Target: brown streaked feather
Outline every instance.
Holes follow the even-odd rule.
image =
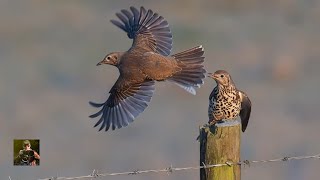
[[[144,62],[141,66],[141,70],[145,75],[151,79],[160,81],[165,79],[171,76],[175,73],[181,70],[178,66],[176,61],[172,58],[160,55],[161,54],[151,53],[153,52],[148,52],[143,55],[142,59]]]

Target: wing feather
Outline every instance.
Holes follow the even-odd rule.
[[[155,88],[154,81],[146,81],[142,83],[133,84],[127,87],[120,86],[118,83],[122,81],[117,81],[113,88],[110,91],[110,95],[108,99],[105,103],[97,103],[89,102],[92,106],[98,108],[102,108],[98,112],[93,114],[88,117],[95,118],[101,116],[97,123],[93,126],[96,127],[100,125],[99,132],[103,129],[107,132],[111,126],[112,131],[113,130],[125,127],[130,123],[141,113],[145,110],[151,100]]]
[[[249,98],[244,92],[240,91],[239,90],[239,94],[241,99],[241,106],[240,115],[242,127],[242,132],[244,132],[246,130],[249,120],[251,112],[251,102]]]
[[[118,27],[127,33],[128,37],[133,40],[132,48],[141,48],[167,56],[171,53],[172,47],[172,36],[170,28],[168,23],[163,17],[149,9],[148,11],[143,7],[140,8],[140,11],[134,7],[130,7],[131,11],[124,9],[115,14],[120,20],[111,20],[111,23]]]

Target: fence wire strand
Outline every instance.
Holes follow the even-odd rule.
[[[166,168],[160,169],[140,170],[136,170],[128,172],[110,173],[103,173],[99,174],[97,170],[93,170],[93,172],[89,175],[74,177],[53,177],[49,178],[39,179],[37,180],[67,180],[86,179],[90,179],[109,176],[128,175],[134,175],[148,173],[161,173],[165,172],[165,173],[169,174],[175,171],[191,170],[204,169],[226,166],[231,166],[238,165],[249,166],[253,164],[263,163],[280,162],[286,162],[292,160],[314,159],[320,159],[320,152],[319,154],[307,156],[296,156],[288,157],[290,156],[275,159],[263,160],[251,160],[253,161],[246,160],[238,162],[227,162],[220,164],[212,164],[208,165],[203,163],[202,164],[201,166],[194,166],[177,168],[172,166],[172,165]],[[10,176],[9,175],[9,180],[11,180]]]

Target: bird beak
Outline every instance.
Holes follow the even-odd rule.
[[[217,80],[218,76],[215,74],[213,74],[212,77],[214,80]]]
[[[98,62],[96,66],[99,66],[103,64],[104,62],[104,60],[100,61],[99,64]]]
[[[208,74],[207,77],[209,77],[215,80],[217,80],[218,76],[214,73],[206,73]]]

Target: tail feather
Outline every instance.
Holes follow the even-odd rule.
[[[185,90],[190,93],[194,95],[196,95],[196,91],[194,87],[192,86],[185,86],[181,84],[177,83],[176,82],[177,85]]]
[[[174,57],[177,59],[187,58],[196,57],[201,57],[204,53],[203,47],[201,46],[197,46],[193,48],[192,48],[176,54],[172,55]],[[194,55],[198,53],[199,53],[199,55]]]
[[[199,78],[197,77],[205,78],[205,76],[203,75],[198,76],[200,75],[196,73],[182,73],[178,75],[175,76],[178,77],[184,78],[182,77],[191,78]]]
[[[182,70],[178,72],[168,79],[168,80],[172,81],[187,91],[192,94],[196,94],[196,92],[195,88],[199,88],[202,83],[203,85],[203,80],[205,77],[206,70],[205,70],[203,65],[202,64],[204,61],[203,53],[204,55],[204,50],[202,46],[198,46],[193,48],[192,48],[176,54],[172,55],[177,61],[178,65],[181,69]]]
[[[184,75],[180,75],[175,77],[177,78],[175,79],[183,81],[186,83],[190,83],[189,84],[191,83],[196,85],[194,86],[200,87],[200,84],[202,84],[202,78],[201,80],[199,76],[188,76],[190,75],[186,76]]]
[[[190,64],[200,64],[204,62],[204,57],[200,57],[202,58],[185,58],[186,61],[183,63]]]

